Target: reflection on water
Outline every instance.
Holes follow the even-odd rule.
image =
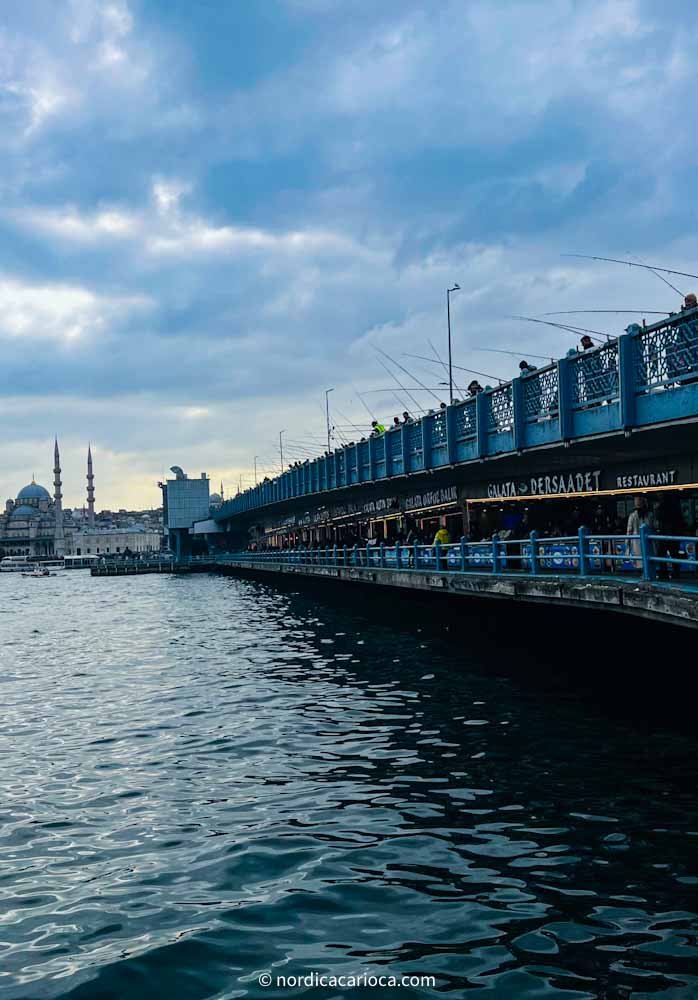
[[[346,607],[338,594],[281,593],[266,584],[210,577],[98,580],[77,572],[43,581],[0,578],[0,747],[0,990],[10,997],[120,998],[264,996],[258,974],[357,973],[435,974],[437,991],[399,989],[402,998],[479,989],[497,997],[697,996],[695,745],[690,735],[660,727],[649,735],[622,714],[603,710],[563,686],[526,678],[535,654],[518,650],[512,670],[492,671],[478,615],[462,609],[449,635],[410,603],[366,610],[370,594]],[[345,996],[341,991],[296,989],[282,995]]]

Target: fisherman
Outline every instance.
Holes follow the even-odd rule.
[[[585,351],[593,348],[594,344],[590,336],[585,334],[581,337],[580,344],[583,351]]]
[[[468,386],[467,389],[469,396],[473,397],[484,391],[483,388],[477,380],[472,380]]]
[[[400,426],[401,422],[399,417],[395,415],[393,422],[393,426],[396,427]]]
[[[372,428],[372,436],[379,436],[385,433],[386,429],[384,425],[380,423],[376,420],[373,420],[371,424]]]
[[[446,545],[450,544],[450,535],[448,530],[445,525],[445,522],[441,522],[439,527],[434,536],[433,545],[437,545],[437,542],[442,545]]]
[[[531,365],[527,360],[521,360],[519,364],[519,368],[521,375],[526,375],[531,373],[537,370],[535,366]]]
[[[407,424],[407,423],[411,422],[412,419],[408,411],[403,411],[403,415],[402,413],[403,419],[403,424]]]
[[[688,293],[685,297],[683,308],[684,311],[693,309],[698,308],[698,299],[695,293]]]
[[[447,409],[447,405],[445,402],[441,402],[440,405],[440,410],[442,410],[442,411]]]

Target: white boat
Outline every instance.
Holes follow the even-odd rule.
[[[54,571],[57,571],[65,569],[65,563],[64,559],[43,559],[35,565],[37,565],[42,568],[46,568],[50,571],[52,575],[55,575]]]
[[[27,573],[34,569],[34,563],[29,561],[26,556],[6,556],[0,562],[0,572],[18,572]]]
[[[31,573],[35,568],[45,568],[54,576],[56,571],[62,571],[65,567],[65,559],[51,558],[41,560],[36,557],[20,556],[6,556],[0,562],[0,572],[21,572],[26,575]]]
[[[22,573],[22,577],[39,578],[53,576],[57,575],[55,573],[51,573],[49,569],[45,567],[35,566],[31,572],[26,572]]]

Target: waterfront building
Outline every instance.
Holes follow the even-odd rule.
[[[16,498],[7,500],[4,511],[0,516],[0,550],[5,555],[41,557],[62,556],[65,552],[66,529],[70,533],[72,522],[65,523],[62,507],[60,456],[57,439],[54,446],[54,496],[32,477],[32,481],[18,491]]]
[[[163,536],[161,531],[148,529],[142,526],[136,526],[129,528],[92,528],[88,526],[72,533],[70,549],[66,554],[76,556],[94,555],[111,556],[136,555],[160,552]]]
[[[168,547],[180,558],[192,551],[192,531],[194,523],[207,519],[211,512],[210,482],[204,471],[199,478],[189,478],[178,465],[170,468],[175,477],[159,484],[163,494],[163,520],[167,536]],[[220,511],[220,504],[216,504],[216,509]]]
[[[87,506],[81,510],[64,510],[59,447],[57,439],[54,445],[54,470],[53,495],[43,486],[34,480],[19,490],[16,499],[7,499],[4,511],[0,516],[0,551],[2,555],[25,556],[37,558],[90,555],[120,555],[126,553],[158,552],[162,546],[163,533],[160,525],[150,512],[144,513],[138,520],[133,514],[123,518],[118,517],[94,515],[95,492],[92,454],[89,446],[87,456]]]

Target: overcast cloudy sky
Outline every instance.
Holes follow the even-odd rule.
[[[457,363],[508,378],[517,359],[477,350],[487,346],[558,356],[576,342],[570,334],[509,320],[507,315],[579,308],[675,309],[680,298],[648,272],[563,258],[564,251],[639,257],[685,271],[697,270],[696,0],[381,0],[26,0],[2,4],[0,16],[0,408],[0,491],[11,497],[32,475],[49,486],[54,432],[62,444],[66,504],[82,504],[87,440],[95,455],[98,507],[159,504],[156,481],[172,463],[236,489],[239,478],[278,463],[278,431],[284,428],[289,458],[322,450],[325,388],[331,387],[337,433],[353,437],[370,419],[357,393],[393,385],[376,357],[376,345],[409,366],[428,386],[438,386],[444,372],[401,355],[445,351],[445,288],[456,280],[463,290],[452,302]],[[402,409],[391,394],[369,393],[364,402],[384,418]],[[577,323],[617,331],[633,317],[583,317]]]

